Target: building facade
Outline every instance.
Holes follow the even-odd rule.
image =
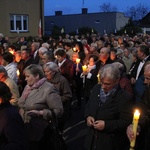
[[[62,15],[62,11],[57,11],[54,16],[45,16],[45,34],[50,34],[53,29],[54,26],[57,26],[65,29],[65,33],[68,33],[73,32],[82,27],[87,27],[92,28],[97,31],[97,32],[102,34],[105,33],[110,34],[108,33],[113,33],[125,26],[128,22],[129,18],[124,15],[123,13],[119,12],[104,12],[92,13],[88,13],[86,8],[83,8],[81,14]]]
[[[12,38],[19,36],[19,37],[22,36],[28,37],[29,36],[37,36],[43,33],[39,33],[39,31],[41,32],[44,31],[43,25],[44,21],[44,0],[1,0],[0,3],[0,33],[1,33],[5,34],[3,35]],[[39,29],[39,27],[41,27],[41,31]]]
[[[142,29],[144,34],[148,34],[146,33],[150,34],[150,11],[145,17],[144,16],[140,22],[140,26]]]

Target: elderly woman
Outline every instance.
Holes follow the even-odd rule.
[[[54,85],[59,92],[60,94],[64,109],[64,113],[62,117],[61,118],[60,120],[59,118],[59,127],[60,131],[62,131],[64,127],[64,125],[66,121],[70,115],[70,107],[72,96],[72,94],[69,82],[68,81],[65,77],[62,76],[56,63],[52,62],[49,62],[45,64],[43,68],[44,68],[44,72],[46,77],[48,81],[49,82]]]
[[[87,124],[89,128],[87,135],[86,142],[86,148],[89,150],[97,150],[101,149],[108,150],[128,150],[129,148],[129,142],[126,135],[126,129],[132,120],[132,99],[130,95],[124,90],[120,88],[118,83],[119,83],[120,76],[119,69],[114,67],[110,64],[111,65],[105,65],[100,71],[100,78],[101,84],[98,84],[94,86],[85,110],[85,116]]]
[[[33,64],[32,65],[28,66],[24,71],[27,83],[27,84],[22,94],[22,95],[18,101],[18,105],[20,108],[20,113],[23,119],[25,124],[26,124],[29,143],[29,149],[31,150],[35,150],[33,149],[39,150],[44,149],[45,143],[41,142],[44,137],[44,131],[47,127],[48,123],[52,118],[52,109],[57,117],[60,117],[62,115],[63,111],[63,107],[61,99],[56,89],[51,83],[47,82],[41,67],[37,65]]]
[[[38,51],[39,57],[39,63],[38,64],[42,65],[42,59],[43,53],[48,51],[48,49],[44,47],[40,47]]]
[[[25,137],[24,126],[23,121],[19,113],[17,108],[11,105],[10,102],[9,102],[12,96],[11,92],[9,88],[5,83],[0,81],[0,150],[25,150],[25,144],[26,146]]]

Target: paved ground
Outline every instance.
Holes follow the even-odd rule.
[[[87,130],[86,126],[83,115],[84,115],[85,102],[86,101],[82,100],[81,108],[79,109],[75,109],[76,103],[76,101],[73,101],[72,105],[71,116],[67,123],[66,122],[64,133],[63,135],[67,144],[68,148],[68,150],[84,150],[84,143],[86,132],[86,128]]]

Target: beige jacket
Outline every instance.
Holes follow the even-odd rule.
[[[27,114],[28,111],[33,110],[39,110],[37,111],[43,110],[43,118],[46,120],[51,120],[52,116],[51,110],[49,109],[53,109],[57,117],[61,116],[63,112],[63,107],[61,99],[59,94],[51,83],[48,83],[46,80],[39,88],[35,89],[32,90],[29,94],[27,98],[25,99],[23,95],[18,99],[18,105],[20,108],[20,113],[25,123],[29,122],[31,118]]]

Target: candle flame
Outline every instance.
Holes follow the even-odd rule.
[[[134,119],[139,119],[140,113],[140,112],[136,109],[134,113]]]
[[[139,110],[136,109],[134,113],[134,115],[135,113],[138,117],[140,114]]]
[[[17,76],[21,75],[20,74],[19,70],[17,70]]]
[[[76,60],[77,65],[78,64],[80,63],[80,59],[78,57]]]
[[[9,51],[9,52],[14,55],[14,51],[12,50]]]
[[[86,72],[87,68],[87,66],[85,64],[83,67],[82,65],[83,72]]]
[[[76,52],[76,48],[74,46],[73,51]]]

